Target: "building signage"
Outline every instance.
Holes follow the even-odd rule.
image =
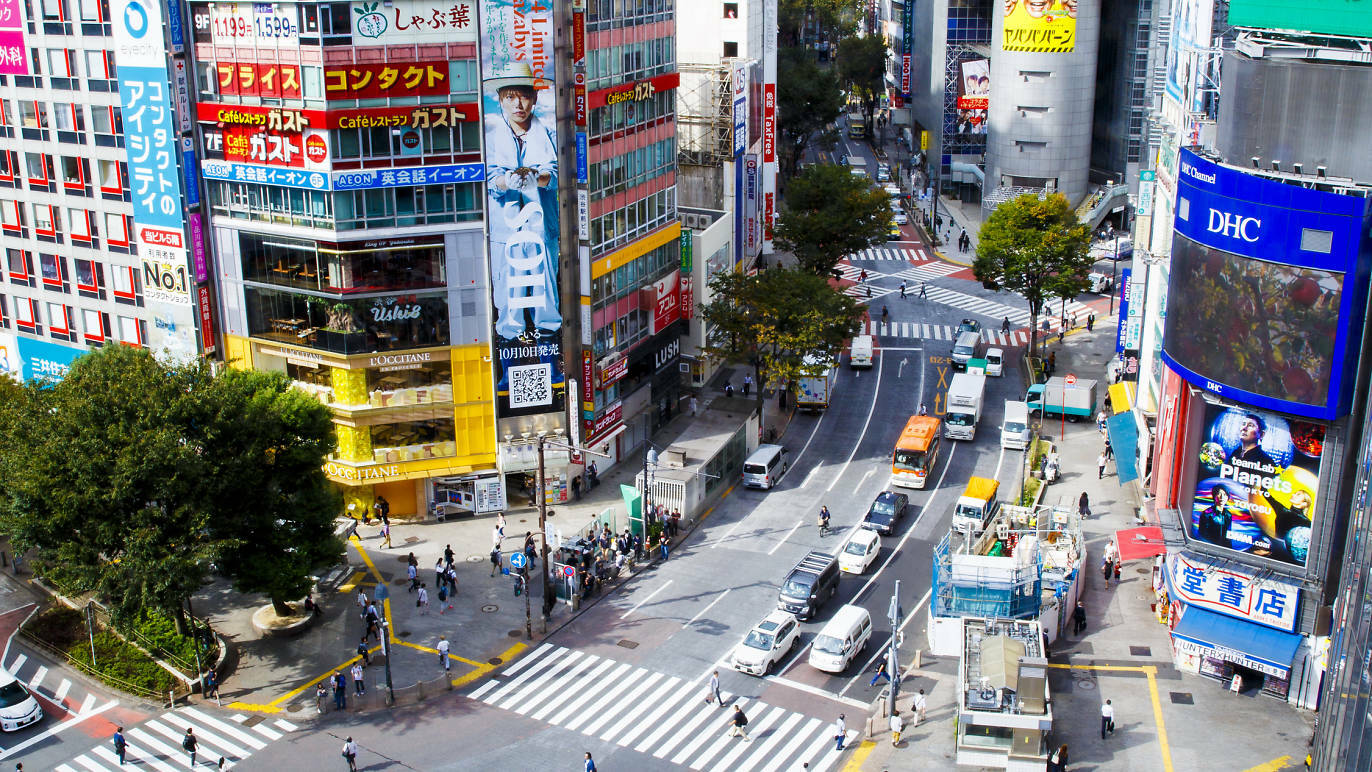
[[[195,281],[200,284],[209,281],[208,259],[205,245],[202,217],[200,213],[190,213],[188,217],[189,237]]]
[[[243,126],[281,132],[302,132],[308,129],[435,128],[454,127],[460,123],[477,121],[479,108],[473,103],[411,107],[314,110],[215,104],[203,102],[196,105],[196,119],[203,123],[213,123],[223,126]]]
[[[574,91],[573,102],[574,122],[576,126],[583,127],[587,126],[588,108],[588,99],[586,85],[586,77],[584,72],[576,72],[574,76]]]
[[[182,133],[189,133],[191,129],[192,114],[185,60],[177,57],[172,62],[177,111],[178,126]]]
[[[764,88],[763,105],[763,163],[773,163],[776,159],[775,153],[776,131],[776,83],[767,83]]]
[[[172,53],[179,54],[183,52],[185,39],[184,23],[180,0],[168,0],[168,29]]]
[[[312,129],[297,133],[276,132],[247,126],[236,126],[221,128],[205,126],[202,130],[204,157],[209,160],[215,160],[327,171],[329,159],[328,134],[325,130]]]
[[[733,70],[733,152],[735,159],[747,150],[748,143],[748,104],[749,84],[748,67],[744,64],[736,64]]]
[[[372,356],[368,360],[368,367],[375,368],[383,372],[419,369],[431,362],[433,358],[430,353],[416,353]]]
[[[323,172],[244,164],[224,161],[206,160],[201,165],[201,174],[206,178],[233,182],[256,183],[307,190],[322,191],[329,190],[329,176]]]
[[[451,88],[449,62],[431,61],[383,63],[356,63],[349,65],[328,66],[324,67],[324,86],[326,100],[448,95]]]
[[[1022,3],[1007,3],[1003,23],[1003,50],[1042,53],[1071,53],[1074,49],[1075,43],[1077,2],[1064,2],[1060,8],[1049,2],[1028,2]]]
[[[915,0],[905,0],[902,13],[901,77],[900,88],[901,96],[907,100],[911,98],[911,83],[912,61],[914,49],[914,10]]]
[[[584,10],[573,11],[572,27],[573,66],[583,66],[585,61],[586,43],[585,14]]]
[[[678,268],[646,289],[649,293],[647,298],[652,304],[652,323],[649,334],[656,335],[681,318],[680,295],[680,272]]]
[[[657,350],[654,355],[654,372],[658,372],[672,364],[680,357],[680,337],[674,337]]]
[[[355,45],[386,45],[423,43],[474,42],[476,38],[476,9],[474,3],[463,0],[371,0],[351,3],[354,40]]]
[[[565,413],[566,386],[561,343],[563,322],[559,276],[559,185],[555,41],[556,19],[552,4],[534,0],[480,0],[480,55],[486,174],[486,227],[490,265],[497,420],[529,415]]]
[[[1123,352],[1126,348],[1126,334],[1128,313],[1131,296],[1128,291],[1132,278],[1132,269],[1126,268],[1121,270],[1121,278],[1118,286],[1111,291],[1119,293],[1119,298],[1120,311],[1117,324],[1116,345],[1117,354]]]
[[[593,419],[594,405],[594,369],[593,354],[591,348],[582,348],[582,410],[584,419]],[[589,437],[589,421],[587,427]]]
[[[587,444],[593,444],[620,423],[622,418],[622,401],[617,400],[603,412],[601,416],[593,421],[588,436]]]
[[[578,239],[583,240],[589,240],[590,236],[589,229],[589,191],[585,188],[580,188],[576,190],[577,196],[577,218]]]
[[[23,363],[19,351],[16,337],[9,333],[0,332],[0,376],[7,376],[15,380],[23,380]]]
[[[60,345],[46,341],[20,337],[18,341],[19,356],[22,362],[22,379],[26,381],[31,380],[54,382],[64,378],[76,358],[85,352],[85,349]]]
[[[599,384],[601,388],[611,385],[621,379],[627,374],[628,368],[628,359],[622,356],[620,358],[601,367],[601,375]]]
[[[28,48],[25,42],[23,3],[19,0],[0,0],[0,75],[25,75],[29,73],[28,58]]]
[[[201,341],[201,350],[206,353],[213,352],[215,348],[213,316],[209,287],[201,284],[197,289],[197,303],[200,319]]]
[[[760,201],[758,179],[758,160],[756,154],[748,154],[746,158],[744,211],[745,223],[746,247],[746,254],[750,256],[755,254],[761,243],[761,229],[759,223]]]
[[[1212,565],[1191,560],[1178,553],[1171,553],[1168,558],[1172,592],[1189,604],[1289,632],[1294,631],[1299,615],[1300,590],[1297,586],[1265,577],[1260,580],[1247,572],[1239,570],[1232,564]]]
[[[683,229],[680,239],[680,266],[682,271],[688,273],[693,269],[693,249],[694,231]]]
[[[402,168],[343,171],[333,173],[333,190],[340,191],[424,185],[437,185],[476,182],[483,180],[484,169],[480,163],[469,163]]]
[[[1140,172],[1139,190],[1135,214],[1140,217],[1151,215],[1153,204],[1153,195],[1156,182],[1156,170],[1149,169]]]
[[[1185,654],[1200,657],[1208,657],[1224,660],[1278,678],[1286,678],[1289,672],[1288,668],[1276,666],[1266,661],[1253,658],[1245,653],[1233,649],[1191,639],[1174,633],[1172,638],[1174,651],[1179,654]]]
[[[216,65],[218,93],[222,95],[296,99],[301,97],[301,78],[299,65],[258,62],[221,62]]]
[[[679,86],[680,73],[674,72],[647,79],[590,92],[588,96],[590,109],[622,103],[641,101],[650,98],[659,91],[675,89]]]
[[[195,156],[194,141],[191,136],[183,136],[180,141],[182,156],[182,168],[188,207],[193,208],[199,207],[200,202],[199,179],[197,169],[198,164]]]
[[[382,481],[399,476],[402,472],[402,467],[397,464],[355,467],[334,462],[325,464],[324,470],[327,476],[335,480],[351,483],[357,482]]]
[[[576,173],[576,182],[581,185],[588,184],[588,143],[586,131],[578,131],[575,135]]]
[[[683,319],[689,320],[694,318],[693,307],[693,291],[692,276],[687,273],[682,273],[680,277],[681,314]]]
[[[271,44],[282,42],[298,44],[299,31],[296,6],[288,3],[215,2],[210,20],[211,39],[214,44],[224,46],[243,44],[254,45],[258,43]]]

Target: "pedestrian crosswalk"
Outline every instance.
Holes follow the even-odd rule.
[[[837,266],[842,279],[858,283],[843,288],[843,293],[860,300],[871,298],[879,298],[899,291],[899,283],[906,283],[906,298],[917,297],[921,285],[933,280],[962,270],[961,266],[940,261],[934,261],[911,267],[892,273],[867,272],[866,281],[863,281],[863,268],[843,261]],[[885,286],[885,281],[881,287],[872,282],[878,279],[893,279],[897,286]]]
[[[127,762],[135,768],[156,770],[160,772],[183,772],[190,757],[181,745],[187,729],[193,729],[198,742],[197,762],[215,768],[227,769],[299,728],[286,720],[237,714],[224,716],[188,706],[168,712],[125,731]],[[122,768],[112,745],[109,741],[56,767],[53,772],[113,772]],[[222,757],[223,767],[216,767]]]
[[[848,256],[849,261],[874,261],[923,262],[933,260],[932,256],[923,244],[910,247],[877,247],[861,250]]]
[[[472,693],[471,699],[643,753],[684,768],[766,772],[795,769],[808,762],[808,770],[823,772],[836,765],[842,752],[836,751],[832,726],[819,718],[724,692],[723,705],[740,705],[748,718],[747,741],[727,735],[733,710],[704,702],[704,685],[558,645],[544,644]]]
[[[915,322],[883,322],[872,320],[864,322],[859,334],[873,335],[883,339],[902,338],[945,341],[951,343],[956,339],[958,327],[951,325],[926,324]],[[1028,344],[1028,331],[1023,329],[1016,329],[1006,333],[996,330],[983,329],[982,339],[990,346],[1020,346]]]
[[[5,666],[5,670],[35,691],[71,714],[88,713],[100,703],[110,701],[105,695],[98,695],[88,690],[83,683],[66,677],[58,670],[51,669],[44,662],[21,651],[16,646],[11,649],[12,654]]]

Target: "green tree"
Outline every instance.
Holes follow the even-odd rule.
[[[841,113],[844,105],[843,96],[837,78],[830,69],[821,69],[806,52],[795,48],[785,48],[780,51],[779,64],[778,103],[786,107],[779,113],[784,178],[792,176],[811,141],[827,132],[835,132],[831,127]],[[837,134],[831,140],[837,142]]]
[[[284,374],[225,369],[198,401],[205,419],[191,428],[197,432],[206,468],[201,489],[207,508],[213,513],[208,531],[217,545],[216,566],[242,592],[267,594],[279,615],[291,613],[286,601],[303,597],[311,587],[310,570],[338,560],[342,546],[334,535],[334,519],[341,508],[341,497],[322,469],[335,444],[329,410],[312,397],[293,388]]]
[[[973,265],[974,276],[989,287],[1003,288],[1021,295],[1028,303],[1030,314],[1030,351],[1037,355],[1037,330],[1038,318],[1048,300],[1055,297],[1075,297],[1089,286],[1087,275],[1094,263],[1089,253],[1090,230],[1081,223],[1063,195],[1054,194],[1042,199],[1033,194],[1026,194],[998,206],[982,226],[978,236],[977,255]]]
[[[706,355],[717,360],[752,367],[758,386],[756,397],[758,411],[762,414],[763,386],[781,386],[793,384],[800,376],[804,358],[813,354],[836,358],[845,340],[857,332],[862,309],[857,302],[831,286],[827,279],[805,271],[774,267],[751,275],[735,272],[719,272],[710,279],[711,301],[701,307],[702,318],[710,333],[704,349]]]
[[[801,46],[807,43],[805,32],[807,25],[818,29],[823,36],[831,36],[835,39],[855,33],[861,13],[862,4],[856,0],[780,0],[778,11],[778,32],[781,46]]]
[[[861,101],[868,130],[870,135],[874,111],[885,91],[885,81],[887,58],[889,54],[884,38],[878,35],[844,37],[839,43],[837,62],[841,78]]]
[[[889,194],[875,187],[867,177],[852,174],[847,167],[830,164],[817,164],[809,167],[790,181],[784,199],[785,207],[774,230],[775,241],[778,247],[795,255],[801,268],[826,277],[842,257],[885,241],[893,219]]]

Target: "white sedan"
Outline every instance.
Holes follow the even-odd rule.
[[[880,551],[880,534],[874,530],[859,527],[855,528],[839,552],[839,562],[840,570],[847,573],[860,574],[864,573],[876,559]]]
[[[755,626],[735,649],[730,659],[735,669],[751,675],[762,676],[769,674],[774,666],[792,651],[799,641],[799,622],[793,614],[776,609]]]

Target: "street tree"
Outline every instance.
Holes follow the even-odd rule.
[[[893,219],[889,195],[873,185],[867,177],[852,174],[847,167],[833,164],[814,164],[790,180],[784,200],[785,206],[774,229],[774,237],[777,247],[795,255],[801,268],[827,278],[841,258],[885,241]]]
[[[832,70],[819,67],[805,51],[795,48],[783,48],[778,58],[781,76],[778,85],[778,103],[787,107],[779,115],[782,146],[783,174],[787,178],[793,175],[807,148],[818,137],[823,144],[823,134],[836,132],[832,127],[842,112],[844,101],[838,81]]]
[[[751,275],[735,272],[719,272],[710,279],[711,301],[701,307],[702,319],[710,333],[703,352],[715,360],[752,367],[757,385],[756,404],[762,416],[763,386],[790,386],[801,377],[805,357],[815,355],[837,358],[844,342],[858,331],[862,309],[856,301],[834,288],[826,278],[801,270],[773,267]]]
[[[889,53],[884,39],[881,35],[848,36],[839,41],[837,63],[841,78],[861,101],[866,123],[870,132],[876,107],[882,95],[886,94],[885,85],[886,64]]]
[[[1017,293],[1027,301],[1030,314],[1030,352],[1036,355],[1038,318],[1051,298],[1074,298],[1089,286],[1088,274],[1094,262],[1089,254],[1090,233],[1088,228],[1080,222],[1064,196],[1056,194],[1041,198],[1033,194],[1025,194],[999,205],[982,226],[978,235],[977,255],[973,265],[973,275],[988,287],[1001,288]]]
[[[809,26],[819,31],[819,35],[840,37],[855,33],[863,5],[857,0],[780,0],[778,11],[778,35],[782,46],[801,46],[807,44],[805,29]]]

